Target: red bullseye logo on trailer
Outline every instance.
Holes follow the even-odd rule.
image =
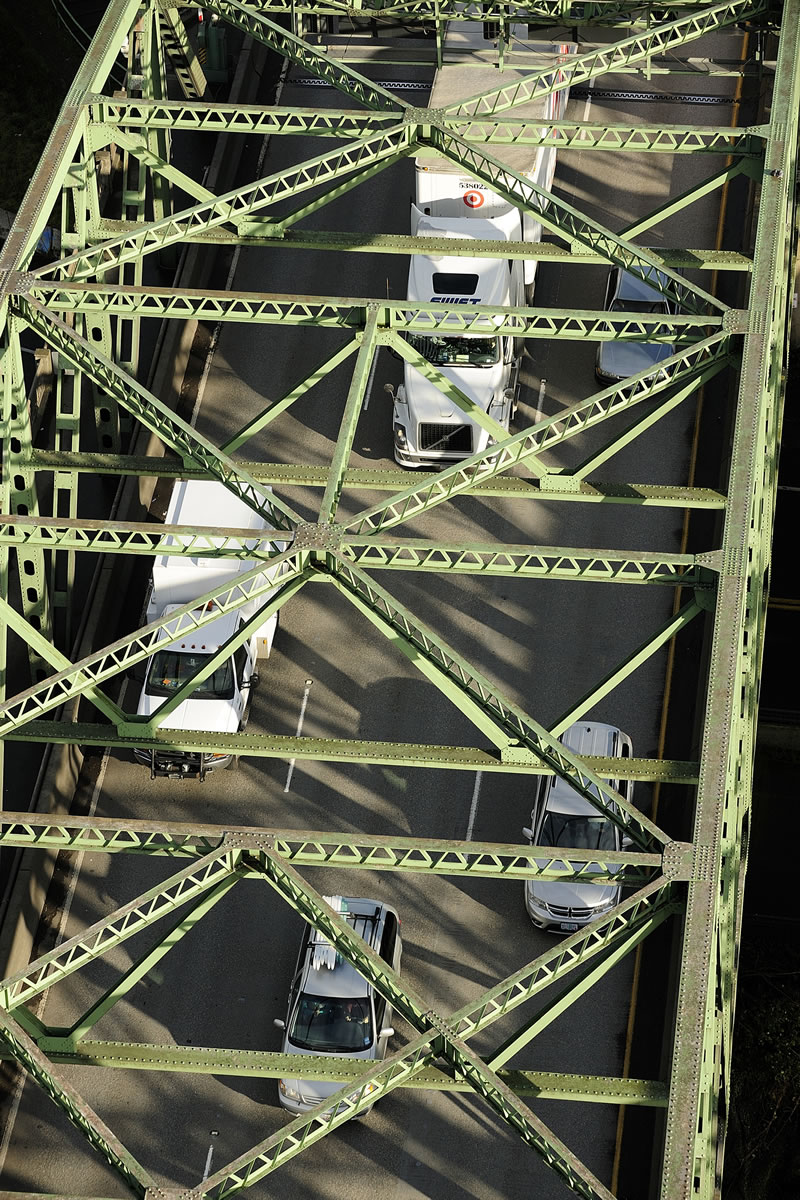
[[[484,201],[484,196],[478,191],[471,190],[466,192],[463,197],[464,204],[474,209],[483,205]]]

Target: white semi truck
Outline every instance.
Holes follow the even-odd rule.
[[[420,237],[539,242],[542,224],[492,191],[484,182],[468,177],[462,167],[436,154],[416,158],[416,196],[411,208],[411,233]],[[472,334],[408,335],[408,342],[464,394],[506,430],[515,409],[522,340],[499,335],[489,316]],[[441,465],[483,450],[492,436],[410,364],[405,364],[403,382],[394,396],[393,426],[395,458],[402,466],[417,467]],[[537,260],[437,255],[412,255],[407,299],[428,304],[489,305],[498,309],[524,305],[531,298]],[[471,96],[512,82],[533,71],[552,66],[554,78],[568,55],[576,50],[575,45],[525,42],[526,27],[513,27],[516,56],[524,60],[519,69],[503,70],[449,62],[437,71],[428,106],[440,109]],[[497,143],[490,152],[505,165],[549,192],[556,163],[556,147]],[[514,108],[508,115],[542,128],[565,113],[568,88]],[[445,56],[453,56],[482,41],[480,24],[456,21],[449,26],[445,41]]]
[[[277,614],[273,614],[254,633],[163,721],[162,729],[234,733],[243,729],[247,720],[251,690],[258,683],[257,658],[270,655],[277,625]],[[148,659],[137,713],[149,718],[192,675],[266,602],[263,596],[237,610],[223,614],[193,633],[162,646]],[[146,624],[225,584],[257,565],[255,560],[196,558],[162,555],[155,560],[146,610]],[[227,528],[253,530],[252,547],[281,549],[265,537],[273,531],[266,521],[221,484],[209,481],[181,481],[175,484],[166,516],[166,524],[218,529]],[[155,749],[136,748],[135,758],[150,767],[151,777],[172,775],[204,777],[208,770],[231,764],[233,755],[163,748]]]

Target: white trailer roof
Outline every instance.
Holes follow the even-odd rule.
[[[546,67],[571,48],[568,44],[533,43],[529,45],[514,43],[515,60],[524,53],[530,64],[527,70],[499,70],[491,66],[473,67],[457,63],[445,65],[437,70],[428,104],[431,109],[442,108],[471,97],[523,79],[529,74]],[[539,148],[534,146],[497,144],[491,147],[491,154],[517,173],[528,175],[534,169]],[[525,118],[533,125],[547,125],[550,96],[543,96],[490,119],[502,121],[503,117]],[[416,160],[418,167],[447,174],[464,175],[464,169],[444,158],[419,156]]]

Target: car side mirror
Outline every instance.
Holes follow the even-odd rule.
[[[534,839],[533,830],[528,827],[524,827],[522,831],[523,836],[531,843],[532,843]]]
[[[634,840],[625,834],[622,839],[622,849],[627,850],[634,846]]]
[[[282,1019],[277,1018],[273,1020],[273,1025],[281,1030],[285,1030],[286,1026],[286,1022]]]
[[[387,1039],[392,1037],[396,1033],[393,1027],[389,1026],[384,1028],[380,1031],[379,1038],[383,1039]]]

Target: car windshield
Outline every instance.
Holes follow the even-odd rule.
[[[618,298],[614,301],[611,311],[616,312],[627,312],[643,314],[668,314],[669,310],[667,303],[662,300],[654,300],[650,301]]]
[[[163,648],[153,655],[147,679],[146,690],[149,695],[170,696],[208,661],[208,655],[180,652]],[[233,660],[229,658],[216,669],[192,694],[192,699],[231,699],[234,694]]]
[[[431,363],[438,366],[455,365],[464,365],[486,367],[496,364],[499,360],[499,339],[495,337],[448,337],[408,335],[408,343]]]
[[[294,1012],[288,1036],[291,1044],[299,1048],[320,1053],[345,1053],[364,1050],[372,1045],[373,1037],[370,998],[336,999],[301,993]]]
[[[553,812],[548,812],[543,823],[540,838],[541,845],[564,846],[582,849],[599,850],[616,849],[615,828],[611,821],[601,816],[574,816]]]

